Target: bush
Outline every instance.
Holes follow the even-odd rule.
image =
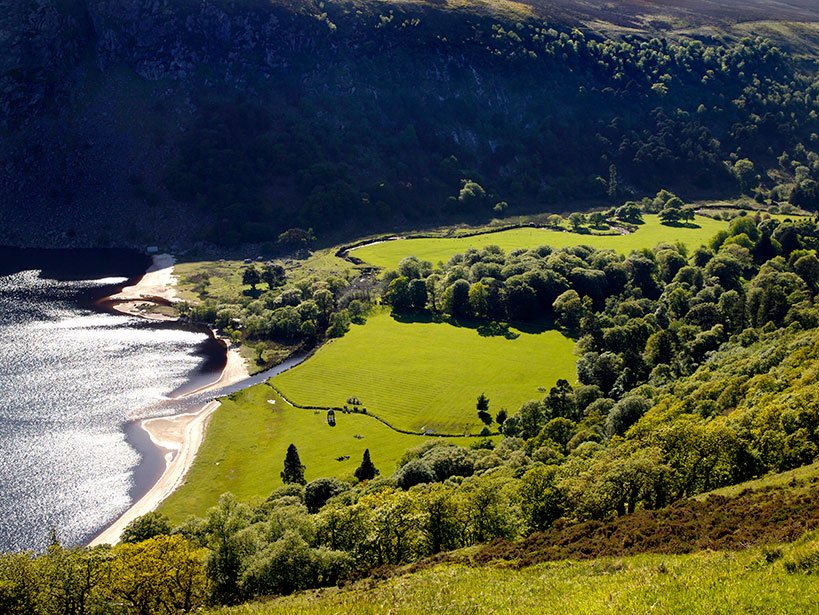
[[[423,459],[416,459],[409,462],[397,473],[395,477],[399,487],[406,490],[418,484],[435,482],[437,478],[435,473]]]
[[[609,435],[622,435],[646,413],[651,406],[651,402],[642,397],[632,395],[620,400],[612,409],[609,413],[606,425]]]
[[[121,542],[126,543],[137,543],[162,535],[169,535],[172,529],[169,519],[163,515],[157,512],[151,512],[140,517],[129,523],[123,531],[121,538]]]
[[[341,493],[350,489],[350,486],[337,478],[320,478],[308,483],[304,489],[304,503],[310,513],[315,513],[319,511],[329,499]]]

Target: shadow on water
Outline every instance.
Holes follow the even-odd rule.
[[[0,246],[0,277],[27,270],[41,270],[40,278],[61,281],[75,281],[92,280],[112,277],[127,278],[125,282],[88,289],[84,298],[88,301],[93,301],[112,293],[112,288],[120,288],[133,282],[142,276],[151,263],[151,258],[135,250],[110,248],[68,249],[57,250]]]

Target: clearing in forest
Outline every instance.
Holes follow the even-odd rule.
[[[354,396],[371,413],[398,429],[419,433],[428,431],[441,434],[478,434],[484,425],[477,418],[476,399],[483,392],[490,400],[490,412],[493,416],[504,406],[512,415],[524,401],[541,398],[562,377],[574,383],[576,377],[574,343],[559,332],[552,330],[535,333],[516,332],[509,336],[483,336],[475,329],[437,322],[400,322],[384,311],[370,317],[365,326],[354,325],[344,337],[325,344],[307,361],[273,379],[272,383],[289,399],[299,405],[342,407]]]
[[[410,255],[433,263],[446,262],[453,256],[472,248],[480,249],[489,245],[496,245],[508,252],[519,248],[530,249],[545,245],[560,248],[579,245],[585,245],[600,249],[611,249],[626,255],[634,250],[653,247],[662,242],[682,242],[691,250],[707,242],[720,230],[727,229],[729,223],[699,215],[691,226],[669,226],[661,224],[657,215],[645,215],[643,224],[634,233],[620,234],[585,234],[527,227],[492,233],[487,233],[465,237],[405,239],[383,242],[351,250],[350,254],[372,265],[387,269],[395,269],[401,260]]]

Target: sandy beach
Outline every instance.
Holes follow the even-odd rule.
[[[105,303],[109,304],[114,310],[125,314],[159,320],[175,320],[175,318],[151,311],[156,305],[172,305],[177,299],[175,291],[176,279],[173,275],[173,267],[176,258],[169,254],[153,255],[153,261],[151,266],[134,286],[125,287],[119,292],[105,299]]]
[[[182,483],[193,462],[204,437],[208,419],[220,404],[213,399],[196,412],[146,419],[141,422],[141,426],[149,435],[153,443],[165,450],[166,468],[156,484],[113,523],[92,540],[88,546],[117,543],[125,527],[136,518],[152,511]],[[174,259],[171,255],[163,254],[154,257],[153,264],[140,281],[108,299],[114,308],[123,313],[150,318],[158,315],[144,313],[155,302],[174,302],[175,296],[173,270]],[[226,364],[220,376],[216,381],[188,393],[184,397],[222,388],[248,378],[249,374],[245,363],[236,349],[228,347]]]

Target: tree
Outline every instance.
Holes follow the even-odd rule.
[[[665,224],[676,224],[686,216],[688,216],[684,209],[684,204],[682,200],[675,196],[668,199],[659,214],[661,221]]]
[[[76,548],[66,549],[54,542],[49,546],[44,554],[32,562],[36,567],[38,575],[37,586],[31,588],[39,594],[40,609],[36,610],[30,605],[18,603],[18,607],[28,606],[30,610],[24,611],[27,615],[31,613],[75,615],[105,611],[104,589],[110,577],[110,558],[99,551]],[[0,587],[6,586],[0,590],[0,612],[11,614],[17,612],[7,603],[9,596],[9,586],[8,569],[0,563]]]
[[[566,379],[558,379],[556,386],[552,387],[543,402],[549,410],[552,417],[563,417],[575,420],[577,409],[575,402],[573,387]]]
[[[327,338],[333,338],[342,337],[349,329],[351,321],[347,310],[343,310],[331,314],[327,330]]]
[[[111,565],[109,590],[112,599],[132,607],[133,611],[138,614],[191,612],[204,605],[208,584],[204,563],[206,550],[195,547],[180,535],[160,536],[135,544],[123,544],[116,547]]]
[[[505,201],[501,201],[497,203],[496,203],[493,209],[494,212],[499,215],[503,214],[508,208],[509,206],[507,202]]]
[[[607,421],[607,429],[610,434],[615,435],[622,435],[646,413],[651,406],[651,402],[645,398],[634,395],[631,395],[622,399],[613,407],[608,416]]]
[[[741,191],[748,195],[757,184],[759,179],[756,173],[755,167],[752,161],[748,159],[738,159],[730,169],[739,184]]]
[[[469,294],[470,284],[465,280],[459,279],[446,289],[444,296],[445,311],[455,317],[464,317],[469,315]]]
[[[609,197],[614,198],[616,197],[619,191],[618,178],[618,174],[616,166],[617,165],[611,164],[609,168],[609,179],[607,187],[607,193]]]
[[[501,408],[498,412],[495,419],[498,424],[502,426],[505,421],[506,421],[508,414],[505,408]]]
[[[606,216],[601,212],[594,212],[589,215],[589,221],[593,227],[597,228],[601,228],[605,225],[606,221]]]
[[[474,316],[479,317],[487,316],[489,291],[487,286],[481,282],[477,282],[471,285],[468,295],[468,298],[470,309]]]
[[[422,518],[422,524],[421,529],[426,540],[428,553],[433,554],[446,550],[454,549],[464,545],[461,518],[461,499],[457,497],[457,493],[443,485],[430,485],[422,496],[422,507],[426,514]]]
[[[521,506],[524,519],[530,532],[543,531],[549,528],[554,521],[561,517],[565,504],[565,496],[557,485],[558,466],[551,465],[547,466],[536,466],[528,471],[523,476],[520,484]]]
[[[419,484],[426,483],[435,482],[437,478],[434,472],[424,460],[420,459],[413,459],[401,468],[395,475],[398,486],[405,490]]]
[[[136,543],[161,535],[167,535],[171,534],[172,527],[168,518],[160,513],[153,511],[139,517],[128,524],[121,535],[121,542],[126,543]]]
[[[247,267],[243,272],[242,281],[244,285],[250,285],[252,290],[256,290],[256,285],[262,280],[258,271],[255,267]]]
[[[315,241],[315,237],[312,228],[306,230],[299,228],[290,228],[278,236],[278,243],[282,244],[293,249],[300,249],[308,247],[311,242]]]
[[[304,490],[304,503],[309,513],[313,514],[318,512],[327,502],[331,498],[350,489],[348,484],[336,478],[320,478],[306,484]]]
[[[261,274],[261,279],[268,284],[270,289],[284,285],[286,281],[286,273],[284,267],[276,263],[272,263],[265,266]]]
[[[222,604],[232,604],[238,601],[240,596],[238,584],[241,570],[244,547],[241,541],[241,531],[250,524],[250,509],[246,504],[237,502],[236,498],[229,493],[221,496],[216,506],[209,511],[205,528],[207,537],[206,544],[210,552],[206,562],[207,577],[211,582],[210,600]]]
[[[695,218],[695,210],[691,207],[685,207],[681,210],[680,219],[685,222],[692,222]]]
[[[634,224],[639,224],[643,222],[642,209],[639,204],[633,201],[629,201],[615,210],[615,216],[620,220]]]
[[[281,478],[284,483],[294,483],[303,485],[307,482],[304,477],[305,466],[301,463],[297,449],[291,442],[287,450],[284,462],[284,469],[280,474]]]
[[[483,187],[475,181],[464,179],[457,199],[460,204],[466,208],[479,205],[483,203],[486,197],[486,193]]]
[[[478,418],[487,426],[491,424],[493,419],[491,415],[488,411],[489,407],[489,400],[483,393],[478,397],[476,405]]]
[[[410,280],[403,276],[399,276],[390,282],[384,294],[384,300],[397,312],[404,312],[410,310],[413,305],[413,296],[410,290]]]
[[[424,280],[418,279],[412,279],[409,283],[407,292],[412,309],[419,311],[426,308],[428,293],[426,283]]]
[[[571,289],[564,292],[553,301],[552,308],[554,309],[558,322],[570,332],[576,332],[586,311],[583,301],[579,295],[575,290]]]
[[[330,317],[336,305],[335,298],[332,292],[331,292],[325,288],[322,288],[313,293],[313,299],[320,312],[321,318],[321,322],[325,324],[329,323]]]
[[[362,461],[359,467],[355,470],[354,475],[356,479],[360,481],[371,480],[380,473],[371,460],[369,449],[365,449]]]

